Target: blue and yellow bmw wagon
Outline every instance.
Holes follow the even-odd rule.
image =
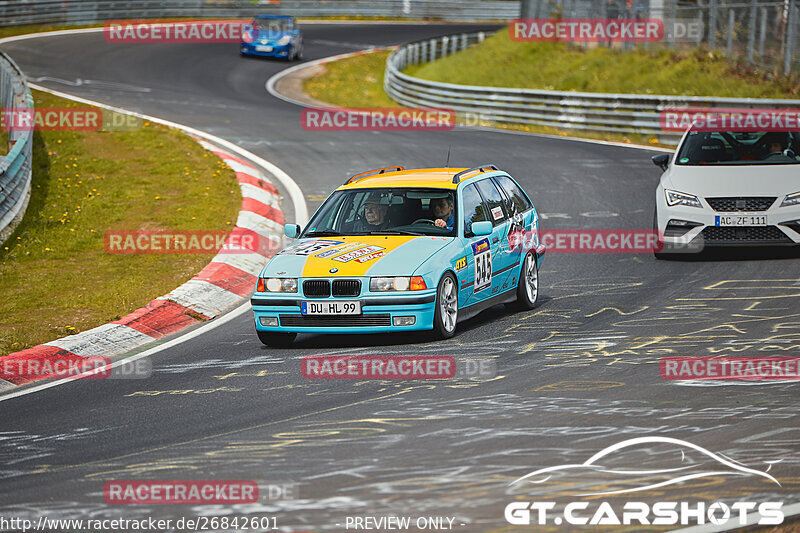
[[[535,307],[539,291],[539,268],[545,249],[538,239],[538,215],[528,195],[510,175],[491,164],[469,169],[407,169],[396,167],[373,170],[352,177],[322,204],[305,228],[287,223],[286,236],[298,239],[271,259],[259,275],[252,303],[259,340],[273,346],[289,345],[298,333],[365,333],[433,330],[441,339],[454,335],[457,322],[499,303],[516,303],[521,310]]]

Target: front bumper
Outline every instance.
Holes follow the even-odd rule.
[[[273,44],[267,45],[252,43],[240,43],[240,50],[241,54],[265,57],[273,57],[284,58],[288,57],[291,50],[291,44],[280,46]],[[258,50],[257,47],[262,47],[264,46],[269,46],[273,49],[269,51],[263,50]]]
[[[350,297],[307,298],[298,294],[284,295],[257,293],[251,298],[256,330],[268,332],[301,333],[336,333],[347,334],[432,330],[435,307],[435,290],[409,292],[382,294],[369,293],[358,297]],[[361,301],[361,315],[302,315],[301,310],[301,302],[344,301]],[[394,317],[414,317],[414,325],[394,326]],[[262,322],[263,318],[278,319],[278,326],[265,326]]]
[[[657,229],[663,235],[664,249],[685,247],[693,251],[699,251],[706,247],[731,246],[800,246],[800,206],[779,207],[783,197],[777,199],[769,209],[762,211],[715,211],[704,198],[700,199],[702,207],[667,206],[662,191],[661,198],[657,198]],[[726,226],[720,225],[718,218],[728,216],[748,216],[765,217],[766,226]],[[669,223],[673,221],[682,221],[697,224],[689,229]]]

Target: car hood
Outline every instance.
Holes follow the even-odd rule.
[[[775,164],[774,165],[722,166],[672,166],[664,182],[666,188],[703,197],[750,196],[781,196],[800,191],[800,165],[788,164],[783,165]]]
[[[410,275],[429,257],[453,241],[452,237],[406,236],[368,236],[352,236],[299,239],[276,255],[265,268],[263,275],[273,277],[350,277],[392,275]]]

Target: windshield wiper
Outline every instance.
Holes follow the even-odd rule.
[[[306,237],[315,236],[340,236],[343,234],[342,233],[332,230],[325,230],[321,231],[312,231],[308,233],[305,235]]]
[[[376,231],[373,231],[368,234],[375,235],[405,235],[420,236],[424,236],[425,234],[417,232],[414,232],[406,230],[380,230]]]

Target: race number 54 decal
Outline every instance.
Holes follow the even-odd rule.
[[[474,258],[475,274],[474,291],[477,292],[490,286],[492,277],[492,263],[491,250],[488,239],[482,239],[482,240],[472,244]]]

